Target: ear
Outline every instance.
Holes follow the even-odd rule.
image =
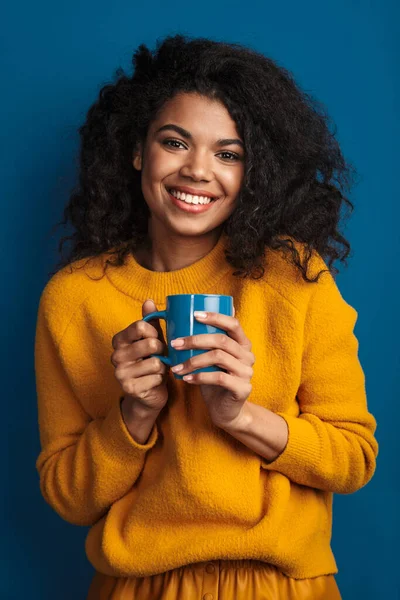
[[[142,169],[142,154],[141,145],[139,144],[133,154],[133,159],[132,163],[134,168],[139,171]]]

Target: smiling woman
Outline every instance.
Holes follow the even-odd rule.
[[[176,245],[178,237],[193,237],[194,244],[199,235],[202,248],[208,251],[215,245],[220,235],[222,226],[234,210],[244,175],[243,143],[240,139],[235,123],[222,103],[197,94],[181,93],[166,102],[150,126],[143,147],[139,144],[133,159],[134,168],[142,171],[141,183],[143,194],[151,213],[149,224],[149,237],[153,240],[163,240],[163,246],[160,250],[158,260],[169,253],[165,245],[170,238]],[[237,153],[227,150],[233,146],[241,148]],[[198,200],[202,197],[214,198],[212,204],[208,199]],[[169,194],[171,189],[180,194]],[[197,257],[193,254],[191,263]],[[171,139],[172,131],[176,136]]]
[[[289,73],[268,58],[245,47],[178,35],[166,38],[152,54],[144,44],[135,52],[133,77],[120,73],[117,82],[104,87],[80,131],[82,138],[80,184],[64,212],[75,229],[71,239],[72,251],[42,292],[37,319],[35,357],[41,449],[37,464],[43,496],[59,515],[72,523],[89,526],[85,552],[96,570],[88,600],[109,599],[222,600],[341,599],[335,578],[337,568],[330,544],[332,529],[332,494],[354,492],[366,484],[374,473],[378,447],[374,436],[376,421],[368,410],[363,375],[354,330],[357,313],[342,297],[334,279],[334,259],[345,260],[350,246],[338,229],[343,207],[350,204],[343,194],[351,172],[318,104],[300,90]],[[227,295],[234,298],[234,316],[208,312],[186,316],[211,326],[207,333],[176,339],[152,319],[166,308],[166,297],[177,294]],[[173,367],[184,377],[178,380],[157,355],[164,353],[167,345],[204,351]]]

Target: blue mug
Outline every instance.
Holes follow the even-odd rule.
[[[166,329],[168,349],[168,355],[150,355],[160,359],[165,364],[171,367],[184,362],[192,357],[208,351],[207,349],[174,349],[169,342],[177,338],[201,334],[218,333],[227,334],[224,330],[198,321],[193,315],[194,311],[216,312],[233,317],[233,297],[213,294],[179,294],[166,296],[166,310],[153,312],[143,317],[144,321],[160,318],[166,320]],[[193,373],[222,371],[224,369],[214,366],[209,366],[193,371]],[[174,373],[175,379],[182,379],[181,375]]]

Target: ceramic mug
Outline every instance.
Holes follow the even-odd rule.
[[[164,319],[166,323],[166,330],[168,349],[168,356],[151,354],[167,365],[171,367],[184,362],[192,357],[210,351],[206,349],[174,349],[169,342],[177,338],[201,334],[217,333],[228,334],[224,330],[197,320],[193,315],[194,311],[202,311],[219,313],[233,317],[233,296],[210,294],[178,294],[166,296],[166,310],[153,312],[142,318],[146,322],[153,319]],[[216,366],[208,366],[194,371],[193,373],[222,371],[224,370]],[[175,379],[182,379],[181,375],[174,373]]]

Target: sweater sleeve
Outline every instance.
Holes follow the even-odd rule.
[[[305,319],[301,382],[297,394],[299,415],[278,412],[286,421],[289,435],[287,445],[281,454],[272,462],[262,461],[263,468],[280,472],[296,483],[335,493],[351,493],[361,488],[372,478],[375,470],[378,445],[374,435],[376,428],[375,418],[368,412],[365,387],[365,377],[358,358],[358,341],[354,334],[354,328],[358,315],[354,308],[345,302],[331,274],[324,272],[314,287]]]
[[[120,408],[120,398],[116,398],[106,416],[92,419],[85,411],[77,395],[79,391],[74,389],[60,349],[62,343],[48,320],[46,306],[50,303],[43,294],[39,306],[36,328],[35,347],[35,369],[41,451],[36,462],[42,495],[48,504],[66,521],[79,525],[92,525],[105,514],[111,505],[130,490],[141,473],[147,452],[155,445],[158,435],[157,427],[155,423],[147,443],[142,445],[133,440],[123,420]]]

